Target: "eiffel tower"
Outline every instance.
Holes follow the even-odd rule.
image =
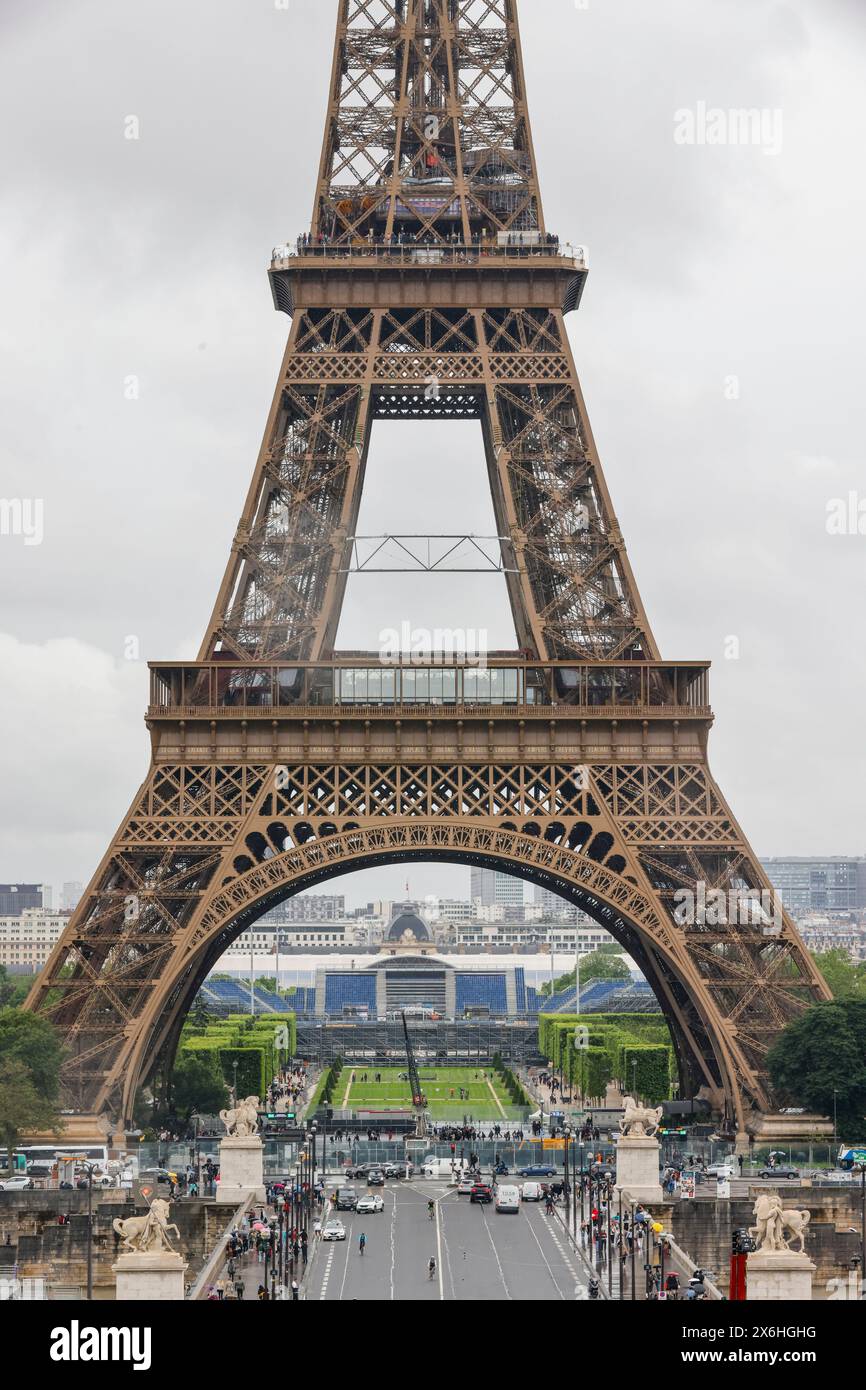
[[[310,232],[274,254],[269,277],[275,305],[292,323],[259,458],[198,660],[150,664],[151,768],[27,1003],[59,1027],[66,1046],[63,1098],[77,1113],[128,1124],[137,1088],[174,1052],[183,1020],[202,980],[238,933],[283,899],[347,871],[412,859],[483,865],[516,873],[569,899],[610,930],[650,980],[672,1029],[683,1096],[702,1095],[741,1139],[771,1104],[765,1054],[783,1026],[828,992],[789,918],[756,906],[770,884],[708,769],[708,661],[663,661],[641,602],[594,442],[563,319],[578,308],[587,276],[586,256],[546,230],[528,115],[516,0],[339,0],[325,130]],[[370,564],[356,532],[372,423],[384,420],[479,420],[498,534],[491,548],[470,537],[398,540],[409,567],[438,568],[440,555],[473,553],[505,576],[519,650],[474,660],[382,660],[380,653],[341,655],[333,649],[348,574]],[[691,901],[735,904],[734,912],[688,912]]]

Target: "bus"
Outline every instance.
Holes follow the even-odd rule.
[[[84,1161],[97,1163],[103,1170],[108,1161],[108,1145],[62,1146],[55,1143],[51,1145],[25,1145],[13,1150],[13,1173],[18,1174],[25,1174],[30,1177],[50,1177],[60,1155],[72,1154]]]

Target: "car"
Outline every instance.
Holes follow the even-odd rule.
[[[522,1200],[526,1202],[539,1202],[543,1200],[544,1196],[544,1186],[540,1183],[536,1181],[528,1181],[523,1184],[521,1191]]]
[[[704,1171],[704,1176],[708,1178],[714,1178],[725,1180],[729,1180],[734,1174],[733,1164],[723,1162],[709,1165]]]
[[[799,1179],[800,1173],[792,1168],[780,1167],[772,1168],[766,1167],[759,1170],[758,1176],[762,1179]]]
[[[27,1175],[32,1178],[46,1179],[50,1179],[54,1167],[53,1163],[36,1161],[27,1164]]]
[[[355,1210],[360,1214],[365,1213],[375,1213],[383,1211],[384,1207],[384,1200],[379,1194],[367,1194],[358,1199]]]
[[[33,1183],[31,1179],[25,1175],[12,1175],[14,1176],[0,1178],[0,1192],[7,1192],[29,1190],[33,1188]]]
[[[457,1186],[457,1195],[471,1195],[476,1184],[473,1180],[465,1177],[461,1177]]]
[[[369,1186],[384,1186],[385,1182],[385,1175],[381,1169],[371,1169],[367,1176],[367,1181]]]
[[[487,1184],[477,1183],[473,1185],[469,1201],[473,1204],[487,1204],[493,1202],[493,1190],[491,1186]]]
[[[337,1220],[332,1220],[326,1223],[322,1231],[321,1239],[324,1241],[342,1241],[346,1239],[346,1229],[342,1222]]]
[[[140,1182],[147,1181],[161,1183],[178,1183],[178,1175],[176,1171],[161,1167],[142,1170],[139,1176]]]
[[[388,1163],[384,1165],[383,1169],[386,1179],[396,1179],[411,1178],[414,1170],[414,1164],[410,1161],[398,1163]]]
[[[357,1194],[353,1188],[342,1188],[337,1191],[337,1195],[336,1210],[353,1210],[356,1206],[358,1198]]]
[[[364,1179],[367,1175],[373,1165],[365,1165],[367,1164],[358,1165],[348,1164],[344,1170],[344,1176],[349,1179]]]
[[[511,1213],[519,1213],[521,1197],[520,1190],[516,1185],[502,1185],[497,1188],[495,1206],[496,1212]]]
[[[557,1168],[540,1165],[531,1165],[518,1170],[518,1175],[524,1178],[539,1178],[552,1177],[556,1176]]]

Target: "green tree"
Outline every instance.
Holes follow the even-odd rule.
[[[30,977],[10,977],[5,967],[0,964],[0,1009],[8,1007],[18,1007],[23,1001],[29,991],[31,981]]]
[[[44,1130],[59,1131],[64,1125],[54,1100],[40,1093],[26,1064],[13,1056],[0,1057],[0,1136],[5,1149],[8,1173],[12,1174],[13,1152],[23,1134],[33,1131]]]
[[[12,1008],[17,1009],[19,1004],[23,1004],[28,994],[32,983],[31,976],[10,976],[5,965],[0,965],[0,1009]]]
[[[813,954],[813,958],[836,999],[851,998],[866,998],[866,962],[854,962],[846,951],[840,948],[835,948],[824,952]]]
[[[630,972],[625,962],[620,955],[612,955],[599,950],[582,957],[580,963],[580,978],[582,987],[594,980],[630,980]],[[553,992],[559,992],[575,985],[577,971],[573,970],[556,979],[553,986]],[[542,995],[550,995],[551,991],[550,981],[542,985],[541,991]]]
[[[866,1111],[866,999],[841,999],[814,1005],[786,1028],[768,1053],[767,1061],[773,1086],[781,1101],[830,1117],[834,1111],[834,1101],[839,1126],[847,1130],[852,1141],[861,1141]]]
[[[47,1101],[55,1101],[59,1089],[59,1073],[63,1050],[57,1034],[51,1023],[39,1016],[21,1009],[8,1007],[0,1011],[0,1061],[13,1061],[22,1063],[27,1070],[38,1094]]]
[[[221,1108],[226,1108],[228,1101],[228,1092],[219,1063],[217,1055],[214,1051],[182,1051],[177,1057],[172,1076],[172,1095],[176,1112],[188,1118],[195,1111],[206,1114],[217,1114]]]

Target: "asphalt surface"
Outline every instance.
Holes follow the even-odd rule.
[[[497,1214],[493,1205],[479,1206],[440,1182],[419,1180],[410,1183],[392,1182],[379,1191],[384,1197],[385,1209],[378,1213],[339,1212],[347,1233],[345,1242],[321,1242],[308,1277],[306,1296],[309,1300],[348,1301],[573,1301],[581,1296],[577,1285],[585,1287],[588,1273],[580,1257],[573,1251],[559,1222],[545,1216],[543,1203],[522,1203],[519,1214]],[[428,1261],[432,1255],[438,1263],[434,1279],[428,1277]],[[364,1256],[359,1254],[359,1236],[362,1230],[368,1238]],[[436,1202],[434,1222],[429,1219],[427,1204],[431,1196]]]

